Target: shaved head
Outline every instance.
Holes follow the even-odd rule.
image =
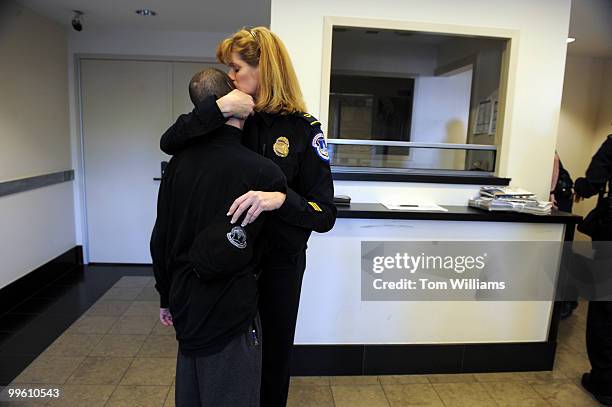
[[[213,96],[217,99],[223,97],[234,89],[232,82],[228,75],[224,72],[215,68],[208,68],[197,73],[193,76],[189,84],[189,95],[193,104],[196,105],[208,97]]]

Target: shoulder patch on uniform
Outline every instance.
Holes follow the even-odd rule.
[[[317,154],[323,161],[328,162],[330,159],[326,141],[324,136],[322,132],[318,132],[313,138],[312,142],[312,146],[315,150]]]
[[[312,126],[314,126],[321,125],[320,121],[318,121],[315,117],[308,113],[300,112],[298,112],[294,114],[305,120]]]

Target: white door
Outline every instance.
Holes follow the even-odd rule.
[[[153,179],[160,177],[160,162],[170,158],[159,150],[159,141],[162,134],[178,115],[191,109],[187,87],[192,74],[210,64],[175,63],[170,62],[88,59],[81,61],[82,118],[84,157],[87,234],[89,261],[107,263],[150,263],[149,240],[156,215],[156,204],[159,182]]]

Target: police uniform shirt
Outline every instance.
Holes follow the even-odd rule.
[[[322,232],[329,231],[334,225],[337,213],[333,200],[334,190],[326,142],[318,120],[307,113],[283,114],[274,114],[259,112],[245,122],[243,142],[248,148],[274,161],[286,175],[288,187],[285,202],[276,212],[277,216],[269,220],[277,224],[271,239],[274,253],[281,251],[287,255],[304,250],[311,231]],[[162,137],[160,146],[163,151],[169,154],[175,154],[199,139],[208,137],[208,133],[226,121],[218,107],[214,98],[206,98],[190,113],[179,116],[175,124],[169,128]]]
[[[597,194],[604,189],[606,185],[612,178],[612,135],[608,135],[608,137],[593,157],[586,172],[586,177],[582,177],[577,179],[574,184],[574,189],[577,195],[581,197],[588,198]]]
[[[274,163],[241,145],[242,132],[235,127],[224,125],[207,137],[173,157],[166,169],[160,186],[157,218],[151,241],[151,251],[157,288],[160,294],[161,306],[170,308],[181,352],[188,355],[203,355],[218,351],[236,335],[245,331],[256,313],[257,301],[257,286],[254,274],[262,241],[258,237],[266,216],[262,213],[257,220],[243,228],[240,223],[230,224],[231,217],[226,215],[233,201],[239,196],[251,190],[286,192],[286,178]]]

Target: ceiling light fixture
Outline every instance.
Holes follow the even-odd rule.
[[[136,10],[135,13],[142,16],[156,16],[157,14],[158,13],[154,11],[149,9],[138,9],[140,10]]]
[[[576,39],[572,37],[568,37],[567,40],[568,45],[569,43],[573,43]]]

